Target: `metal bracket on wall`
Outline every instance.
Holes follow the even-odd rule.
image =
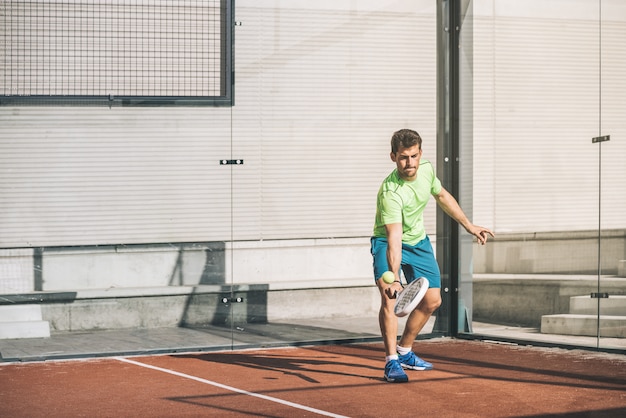
[[[610,139],[610,135],[604,135],[606,136],[601,136],[592,138],[592,143],[596,143],[609,141]]]
[[[244,298],[242,297],[237,297],[233,298],[223,297],[221,301],[225,304],[230,303],[240,303],[244,302]]]
[[[241,159],[232,160],[223,159],[219,161],[220,165],[243,165],[245,160]]]
[[[607,293],[591,293],[591,298],[609,298],[609,294]]]

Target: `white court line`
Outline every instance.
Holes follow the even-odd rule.
[[[178,372],[168,369],[162,368],[120,357],[116,357],[117,360],[150,369],[159,371],[192,380],[210,385],[230,391],[262,399],[311,412],[325,416],[339,418],[348,418],[348,417],[309,407],[277,398],[243,390],[194,376]]]

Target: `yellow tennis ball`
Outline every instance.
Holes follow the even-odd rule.
[[[386,271],[382,276],[382,279],[385,283],[390,284],[394,282],[395,281],[395,277],[394,273],[390,271]]]

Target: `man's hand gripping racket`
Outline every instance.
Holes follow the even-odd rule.
[[[429,283],[427,279],[423,277],[420,277],[404,287],[400,292],[395,291],[395,295],[396,300],[394,310],[396,316],[401,317],[409,315],[417,306],[420,303],[429,287]]]

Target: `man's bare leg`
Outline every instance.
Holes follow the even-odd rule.
[[[411,348],[419,333],[432,315],[441,304],[440,288],[429,288],[426,293],[423,300],[409,316],[402,334],[399,344],[402,347]],[[397,331],[397,323],[396,325],[396,333]],[[394,343],[394,349],[396,348]]]
[[[394,300],[389,298],[381,287],[379,285],[379,289],[381,296],[381,306],[379,312],[379,323],[385,349],[385,356],[396,355],[396,350],[398,330],[398,321],[394,311]]]

